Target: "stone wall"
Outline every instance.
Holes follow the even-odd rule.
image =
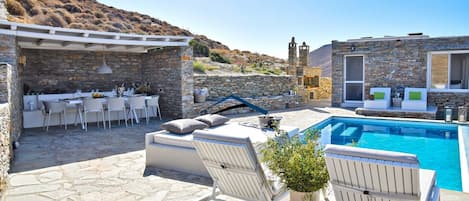
[[[198,88],[207,87],[209,90],[209,100],[215,100],[219,98],[228,96],[233,94],[242,97],[276,96],[284,94],[293,89],[296,84],[296,80],[294,76],[280,76],[258,75],[197,75],[193,77],[195,81],[194,88]]]
[[[7,11],[6,7],[5,0],[0,0],[0,20],[7,20]]]
[[[143,78],[151,83],[153,92],[157,94],[161,94],[160,107],[163,115],[173,118],[178,118],[185,117],[192,111],[193,99],[193,77],[192,54],[192,49],[188,47],[175,47],[173,48],[165,48],[157,50],[154,50],[145,55],[144,55],[142,64]]]
[[[4,196],[4,191],[6,187],[8,176],[8,172],[10,164],[10,156],[11,151],[10,144],[10,122],[9,105],[6,103],[2,103],[4,104],[0,104],[0,199],[1,201],[3,194]]]
[[[129,84],[138,81],[142,81],[141,54],[135,53],[105,52],[106,63],[113,69],[113,74],[97,74],[96,69],[102,64],[103,60],[102,53],[82,51],[39,50],[35,49],[25,49],[21,52],[26,58],[26,64],[24,68],[24,83],[33,91],[47,93],[72,93],[79,89],[85,92],[95,89],[110,91],[115,85],[125,83]]]
[[[412,39],[388,40],[362,41],[358,42],[344,42],[332,41],[332,106],[340,106],[344,99],[343,94],[344,74],[344,55],[364,55],[365,69],[365,94],[369,94],[370,87],[391,87],[393,92],[399,91],[406,87],[426,87],[427,65],[427,54],[431,51],[458,50],[465,49],[469,49],[469,37],[444,37],[440,38]],[[441,111],[441,101],[435,102],[435,98],[429,98],[429,105],[437,105]],[[355,47],[353,52],[351,46]]]
[[[253,104],[263,108],[270,111],[275,110],[298,107],[302,104],[302,96],[260,96],[262,97],[248,98],[244,99],[248,101]],[[189,116],[193,117],[201,115],[208,107],[215,103],[215,101],[208,101],[203,103],[194,103],[193,113]],[[234,100],[228,100],[211,108],[206,112],[212,113],[228,107],[240,104],[241,103]],[[240,108],[225,111],[219,114],[225,115],[230,114],[239,114],[253,112],[255,111],[247,107]]]
[[[439,119],[443,119],[444,115],[444,107],[447,105],[452,106],[454,109],[453,116],[456,117],[457,111],[458,110],[456,110],[458,106],[464,106],[469,107],[469,97],[468,93],[443,92],[429,92],[427,95],[427,99],[429,103],[433,103],[432,104],[437,106],[437,111],[436,118]]]

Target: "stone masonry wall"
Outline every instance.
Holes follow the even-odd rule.
[[[5,4],[5,0],[0,0],[0,20],[7,20],[7,15],[6,17],[7,10]]]
[[[197,75],[193,77],[195,81],[194,88],[198,88],[207,87],[209,90],[209,100],[213,100],[231,95],[231,94],[243,97],[275,96],[284,94],[293,89],[296,83],[296,80],[294,76],[279,76],[257,75]]]
[[[143,78],[151,82],[153,92],[160,95],[160,107],[163,115],[173,118],[181,118],[187,116],[188,113],[192,111],[193,99],[193,80],[192,76],[193,72],[192,59],[192,49],[188,47],[170,47],[152,51],[145,55],[142,64],[143,74]]]
[[[436,118],[439,119],[443,119],[444,115],[444,106],[448,105],[453,107],[454,108],[453,113],[455,118],[458,110],[456,110],[458,106],[464,106],[469,107],[469,94],[467,93],[444,92],[429,92],[427,95],[427,99],[429,103],[432,103],[437,106],[437,111]]]
[[[391,87],[393,95],[396,91],[401,90],[406,87],[426,87],[427,59],[427,53],[431,51],[458,50],[469,49],[469,37],[445,37],[440,38],[412,39],[351,42],[344,42],[332,41],[332,106],[340,106],[344,99],[343,95],[344,71],[344,55],[364,55],[365,67],[365,95],[368,94],[371,87]],[[436,105],[441,111],[442,101],[435,98],[429,94],[428,105]],[[464,97],[468,95],[466,92],[456,97]],[[355,51],[351,50],[351,45],[355,45]],[[453,95],[448,92],[447,96]],[[462,99],[458,98],[458,101]]]
[[[113,74],[97,74],[96,70],[102,63],[102,53],[81,51],[38,50],[29,49],[25,49],[21,52],[26,58],[26,65],[24,69],[24,83],[33,91],[47,93],[72,93],[79,89],[85,92],[95,89],[110,91],[117,84],[127,83],[129,88],[131,82],[142,81],[141,59],[142,54],[134,53],[105,52],[106,63],[113,69]]]
[[[244,99],[248,101],[269,111],[273,110],[277,110],[296,107],[302,105],[302,96],[260,96],[262,97],[248,98]],[[193,117],[201,115],[203,111],[207,109],[211,105],[215,103],[215,101],[206,101],[208,102],[194,104],[194,110],[190,117]],[[209,109],[208,113],[212,113],[225,108],[239,104],[239,102],[233,100],[229,100]],[[219,113],[223,115],[232,114],[239,114],[253,112],[255,111],[247,107],[241,107],[243,108],[238,108],[222,112],[223,113]]]
[[[4,104],[0,104],[0,201],[1,199],[4,194],[7,183],[8,176],[8,172],[10,165],[10,155],[11,151],[10,144],[10,122],[9,105],[6,103],[2,103]]]

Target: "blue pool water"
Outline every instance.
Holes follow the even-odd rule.
[[[333,117],[310,128],[321,130],[323,143],[329,143],[341,145],[348,145],[376,149],[403,152],[416,154],[419,159],[421,168],[426,169],[431,169],[437,171],[437,182],[440,187],[458,191],[462,191],[461,172],[460,166],[457,125],[434,123],[405,121],[383,120],[356,118]]]

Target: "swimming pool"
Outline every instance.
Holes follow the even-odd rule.
[[[326,143],[355,146],[366,148],[394,151],[416,154],[419,159],[421,168],[435,170],[437,173],[437,182],[440,187],[451,190],[462,191],[461,171],[458,138],[458,126],[453,124],[390,120],[383,120],[364,118],[332,117],[311,127],[311,129],[321,130],[322,135],[321,140],[323,144]]]

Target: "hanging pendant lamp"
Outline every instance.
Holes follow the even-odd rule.
[[[105,58],[105,54],[103,51],[103,61],[102,65],[98,68],[96,72],[99,74],[112,74],[112,70],[106,63]]]

